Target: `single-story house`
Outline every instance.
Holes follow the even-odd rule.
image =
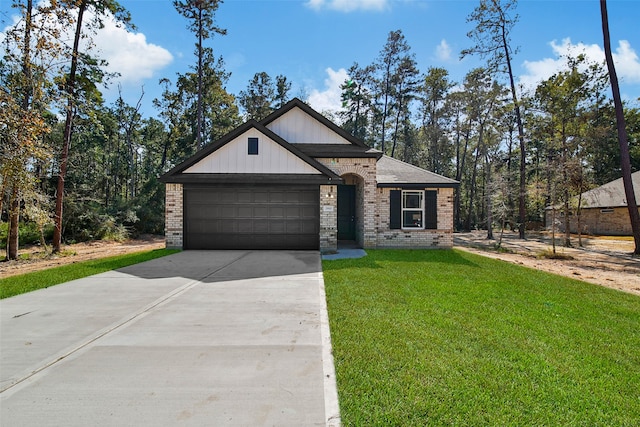
[[[453,244],[453,201],[458,182],[387,156],[354,137],[298,99],[294,99],[261,121],[250,120],[172,169],[160,178],[166,185],[166,247],[186,249],[299,249],[331,252],[337,249],[338,241],[351,241],[363,248],[450,248]]]
[[[580,223],[581,233],[596,235],[633,235],[632,231],[624,187],[623,179],[620,178],[593,189],[582,193],[581,198]],[[573,210],[570,214],[569,222],[571,233],[578,233],[578,221],[575,212],[579,198],[575,197],[572,201]],[[640,201],[640,171],[632,173],[632,179],[636,201]],[[559,231],[564,232],[564,214],[561,207],[556,206],[556,227]],[[552,213],[553,207],[546,207],[546,228],[551,228],[554,215]]]

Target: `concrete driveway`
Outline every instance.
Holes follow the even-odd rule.
[[[93,425],[138,426],[190,425],[207,426],[303,426],[340,425],[320,257],[316,251],[186,251],[177,254],[0,301],[0,424],[4,426],[82,426]]]

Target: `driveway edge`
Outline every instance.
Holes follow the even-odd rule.
[[[326,427],[337,427],[341,426],[341,420],[339,406],[335,368],[332,347],[326,296],[323,273],[320,271],[319,291],[321,303],[320,316],[320,324],[322,344],[323,373],[324,389]]]

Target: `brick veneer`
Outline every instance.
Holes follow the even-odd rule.
[[[375,248],[377,240],[376,235],[376,216],[377,212],[376,197],[376,158],[318,158],[317,160],[326,166],[342,177],[354,176],[361,181],[362,194],[357,196],[357,199],[361,199],[361,206],[356,208],[357,212],[362,212],[358,220],[356,236],[360,245],[364,248]],[[336,233],[337,231],[337,214],[336,216]],[[321,234],[321,243],[324,237]]]
[[[444,188],[432,189],[427,187],[426,190],[438,190],[437,202],[438,228],[434,230],[393,230],[389,228],[390,206],[389,202],[390,196],[390,191],[395,188],[384,188],[378,189],[378,193],[377,204],[378,208],[377,225],[377,247],[382,248],[399,248],[403,247],[412,248],[451,248],[453,244],[453,198],[454,194],[452,188]]]
[[[592,208],[582,209],[580,222],[581,224],[581,232],[585,234],[604,235],[624,235],[628,236],[632,235],[631,223],[627,207],[617,207],[612,209]],[[556,220],[556,230],[560,232],[564,232],[564,218],[561,210],[556,210],[555,218]],[[573,214],[570,218],[570,227],[572,233],[578,233],[577,217]],[[546,210],[546,228],[551,229],[553,216],[551,210]]]
[[[376,188],[376,160],[372,158],[320,158],[319,161],[344,178],[347,183],[355,184],[357,188],[356,200],[358,221],[356,235],[357,243],[364,248],[389,247],[402,248],[451,248],[453,244],[453,188],[439,188],[437,201],[438,205],[438,230],[390,230],[389,225],[389,196],[391,188]],[[320,238],[319,247],[322,252],[333,252],[337,250],[337,185],[320,185]],[[166,247],[183,249],[183,185],[168,183],[166,187],[166,220],[165,229]]]
[[[166,217],[165,228],[165,238],[167,248],[172,248],[183,249],[183,188],[182,184],[167,183],[165,188],[166,192],[165,219]]]
[[[337,251],[337,186],[333,185],[320,185],[320,251],[324,253],[331,253]]]

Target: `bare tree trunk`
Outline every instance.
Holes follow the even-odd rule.
[[[493,223],[492,207],[491,192],[491,166],[489,161],[489,157],[485,152],[486,183],[485,184],[486,199],[487,211],[487,239],[494,240],[492,223]]]
[[[556,236],[555,232],[556,222],[556,210],[554,206],[552,209],[552,249],[554,256],[556,253]]]
[[[568,152],[567,143],[567,139],[564,120],[563,120],[561,133],[562,145],[562,168],[563,188],[562,192],[563,196],[564,212],[564,235],[565,233],[564,242],[564,247],[571,247],[570,213],[569,198],[569,181],[567,167],[567,156]]]
[[[518,134],[520,146],[520,170],[519,193],[519,239],[525,239],[526,213],[526,146],[524,134],[524,129],[521,116],[519,101],[517,95],[507,40],[504,25],[502,28],[502,42],[505,54],[505,59],[507,66],[510,82],[511,93],[515,111],[518,130]]]
[[[6,182],[6,175],[3,175],[2,177],[0,189],[0,223],[2,217],[4,198],[5,198]]]
[[[20,211],[19,190],[17,185],[14,185],[11,193],[9,215],[9,229],[7,247],[7,260],[15,260],[18,256],[19,234],[19,217]]]
[[[484,129],[482,124],[479,131],[478,144],[476,148],[476,155],[475,155],[473,168],[470,187],[471,187],[471,191],[469,199],[469,203],[468,212],[466,223],[466,228],[471,231],[471,222],[473,211],[473,202],[476,195],[476,183],[478,162],[482,151],[483,135]]]
[[[82,26],[82,21],[84,12],[87,6],[86,0],[82,0],[78,6],[78,13],[71,61],[71,65],[66,89],[68,97],[63,143],[57,187],[55,213],[55,222],[52,249],[54,253],[60,252],[61,248],[62,230],[62,223],[64,192],[64,183],[67,169],[69,150],[73,129],[73,124],[75,97],[75,83],[79,51],[79,44]]]
[[[626,199],[634,238],[635,246],[634,255],[640,255],[640,215],[637,205],[631,175],[630,156],[622,103],[614,64],[610,44],[610,38],[608,22],[608,16],[606,0],[600,0],[605,56],[612,88],[614,101],[621,158],[621,166]]]
[[[578,246],[583,248],[582,237],[582,233],[581,212],[581,208],[583,188],[584,178],[583,180],[582,169],[580,172],[579,191],[577,207],[576,212],[577,227],[578,241]]]
[[[199,14],[198,23],[199,27],[198,36],[198,77],[197,100],[197,126],[196,145],[197,151],[203,147],[202,133],[203,135],[203,108],[202,97],[203,63],[202,34],[203,30],[202,25],[202,7],[199,7]]]

